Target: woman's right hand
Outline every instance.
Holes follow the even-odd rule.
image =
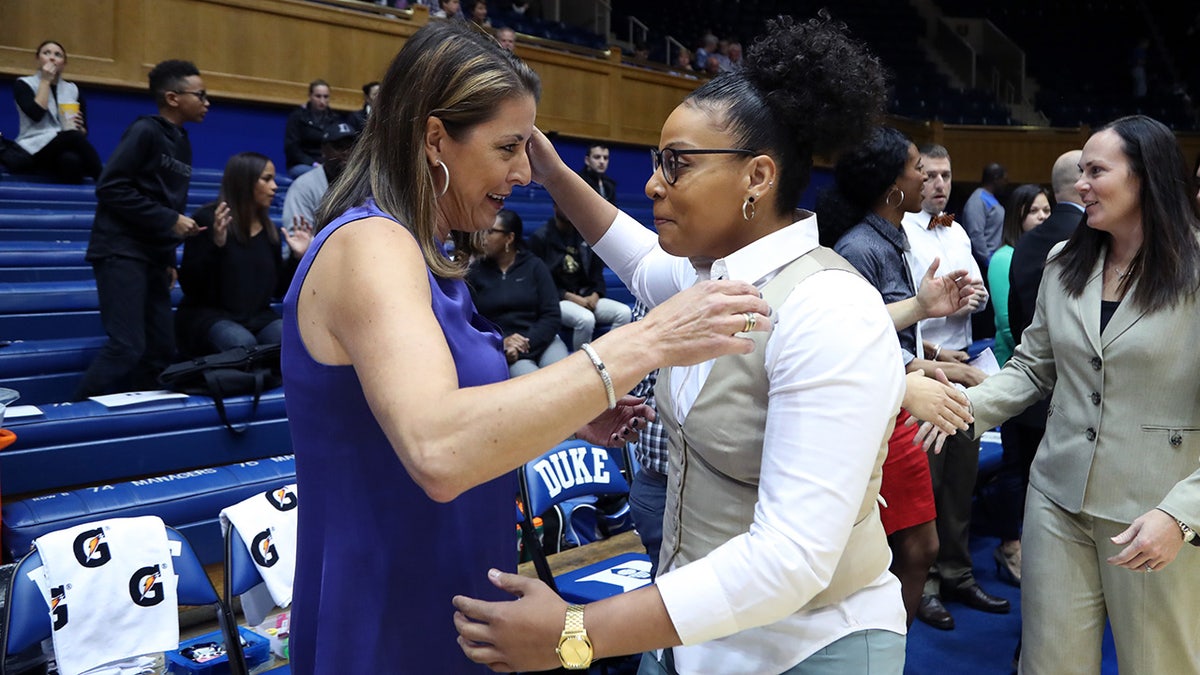
[[[43,63],[39,71],[40,78],[51,83],[56,83],[60,75],[60,71],[56,64],[52,62]]]
[[[966,395],[951,385],[944,372],[938,367],[935,378],[926,377],[923,371],[916,370],[906,375],[906,389],[902,405],[916,418],[933,423],[943,433],[952,434],[959,430],[966,430],[973,420]]]
[[[633,324],[649,332],[650,338],[645,341],[645,346],[661,350],[662,356],[658,366],[688,366],[728,354],[747,354],[754,350],[754,341],[738,335],[749,327],[751,332],[769,332],[774,325],[770,307],[755,287],[747,282],[729,280],[717,281],[708,280],[697,284],[673,296],[647,313],[644,319]]]
[[[976,293],[966,269],[953,271],[941,276],[935,276],[940,263],[940,258],[935,258],[920,281],[917,291],[916,298],[923,314],[927,318],[950,316],[968,304]]]
[[[212,235],[214,244],[218,247],[224,247],[227,242],[228,233],[228,229],[232,219],[231,211],[227,203],[223,201],[218,204],[215,211]]]

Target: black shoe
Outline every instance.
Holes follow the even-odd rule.
[[[980,587],[978,583],[971,583],[970,585],[960,588],[943,588],[941,594],[943,599],[962,603],[974,609],[990,613],[1003,614],[1010,613],[1010,604],[1008,600],[989,594]]]
[[[941,630],[952,630],[955,626],[954,619],[937,596],[928,594],[922,596],[917,613],[917,617],[926,624]]]

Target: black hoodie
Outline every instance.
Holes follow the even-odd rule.
[[[186,131],[162,116],[141,116],[130,125],[104,167],[96,186],[97,208],[86,257],[90,262],[117,255],[169,267],[175,267],[175,250],[182,240],[172,232],[178,217],[185,209],[191,173],[192,150]]]

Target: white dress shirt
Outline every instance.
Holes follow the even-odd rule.
[[[827,586],[847,541],[887,426],[898,412],[904,389],[904,375],[894,326],[877,291],[863,280],[839,270],[816,273],[797,286],[782,306],[773,308],[774,329],[766,345],[765,364],[769,381],[769,400],[755,518],[749,531],[724,543],[704,558],[660,575],[656,582],[674,626],[685,646],[673,650],[678,673],[765,674],[785,671],[847,634],[870,629],[907,633],[899,581],[887,570],[869,585],[841,602],[808,612],[796,611]],[[816,217],[812,214],[703,268],[664,252],[658,245],[656,236],[622,212],[594,248],[640,300],[652,307],[703,278],[743,279],[761,288],[784,266],[818,245]],[[685,419],[714,363],[675,368],[671,375],[679,420]]]
[[[967,269],[972,279],[982,280],[981,271],[972,254],[970,237],[957,221],[946,227],[928,228],[932,214],[922,211],[903,215],[902,224],[911,248],[906,257],[914,282],[918,286],[935,258],[941,258],[937,274],[941,276],[955,270]],[[922,339],[949,349],[962,350],[972,343],[971,315],[967,314],[957,314],[951,316],[927,319],[920,321]],[[974,312],[982,311],[987,305],[987,296]]]

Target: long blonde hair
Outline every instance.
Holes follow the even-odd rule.
[[[435,173],[428,165],[423,148],[428,117],[438,117],[452,138],[459,140],[475,126],[491,120],[504,100],[524,96],[540,97],[540,79],[523,61],[500,47],[493,38],[459,21],[433,21],[417,31],[395,57],[382,81],[377,102],[341,176],[333,183],[316,216],[318,231],[348,209],[361,204],[373,196],[378,207],[406,226],[415,235],[431,273],[444,278],[463,278],[466,270],[466,255],[454,261],[445,256],[437,239]]]

